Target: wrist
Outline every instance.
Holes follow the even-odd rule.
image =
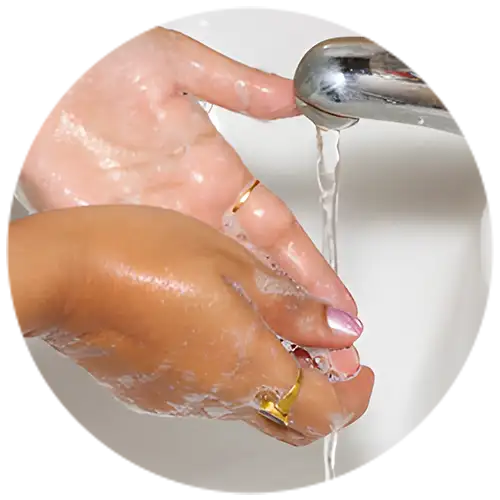
[[[37,214],[11,223],[9,229],[8,255],[11,291],[16,312],[23,335],[35,336],[48,330],[60,327],[64,321],[70,303],[71,291],[75,285],[75,271],[79,272],[82,250],[66,221],[65,210],[47,213]]]

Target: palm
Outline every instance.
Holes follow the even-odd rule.
[[[252,69],[230,60],[182,35],[158,28],[129,42],[102,60],[79,80],[55,108],[39,134],[26,161],[21,178],[25,194],[37,210],[92,204],[143,204],[173,209],[195,217],[219,229],[227,230],[224,226],[225,216],[253,179],[237,154],[217,131],[194,96],[239,112],[268,120],[296,115],[292,84],[289,80]],[[311,293],[352,314],[356,315],[356,307],[349,293],[322,257],[283,202],[260,184],[233,218],[232,227],[243,233],[252,246],[273,259],[283,270]]]

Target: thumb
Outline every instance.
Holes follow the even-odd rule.
[[[283,274],[268,267],[242,249],[240,249],[241,260],[225,261],[223,272],[224,280],[236,291],[254,305],[264,320],[275,333],[291,342],[301,346],[334,349],[343,349],[351,346],[359,337],[363,330],[363,324],[359,319],[348,312],[334,307],[321,300],[310,295],[300,286]]]

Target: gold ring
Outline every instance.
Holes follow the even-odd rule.
[[[290,390],[281,398],[268,392],[257,395],[260,400],[258,413],[262,416],[270,420],[279,425],[287,427],[289,424],[289,413],[299,394],[303,377],[303,372],[300,367],[296,381]]]
[[[232,209],[233,214],[237,212],[243,205],[248,199],[253,190],[260,184],[260,181],[256,179],[252,183],[249,188],[242,192],[238,200],[235,204]]]

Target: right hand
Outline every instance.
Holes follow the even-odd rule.
[[[72,359],[110,389],[116,397],[138,409],[154,414],[173,415],[196,415],[241,420],[278,439],[297,446],[305,445],[358,418],[366,410],[373,385],[373,373],[364,367],[353,380],[333,384],[322,374],[305,366],[302,389],[292,411],[290,428],[281,428],[256,414],[255,395],[262,387],[283,394],[294,384],[299,363],[281,344],[275,334],[301,345],[338,349],[351,344],[355,337],[345,332],[330,329],[326,322],[327,305],[311,297],[288,278],[268,268],[238,243],[199,221],[172,211],[148,207],[103,206],[67,209],[35,215],[11,224],[9,262],[14,303],[25,336],[40,336],[56,349]],[[42,307],[41,296],[51,313],[42,320],[29,313]],[[49,272],[57,268],[57,280]]]

